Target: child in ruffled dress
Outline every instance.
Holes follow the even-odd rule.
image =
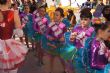
[[[35,31],[33,29],[33,16],[30,12],[30,10],[29,5],[24,5],[24,12],[21,13],[21,19],[24,33],[25,37],[25,41],[28,48],[29,48],[29,41],[32,45],[32,49],[34,49],[34,37]]]
[[[76,57],[73,61],[73,66],[75,70],[76,73],[86,73],[86,70],[84,65],[83,64],[82,58],[83,58],[82,54],[84,49],[83,49],[85,45],[85,40],[93,35],[94,31],[94,28],[90,26],[91,21],[92,17],[92,16],[91,12],[87,11],[82,11],[84,12],[81,12],[80,16],[80,20],[81,20],[79,25],[78,25],[73,29],[70,37],[70,41],[73,42],[74,45],[78,50],[76,54]]]
[[[55,16],[54,21],[49,24],[48,23],[48,28],[47,32],[48,30],[47,35],[47,46],[46,44],[47,48],[45,48],[48,56],[49,56],[50,62],[49,66],[50,64],[50,72],[52,73],[53,72],[54,62],[54,61],[57,56],[60,60],[63,66],[63,67],[65,71],[65,63],[61,58],[60,56],[61,50],[60,50],[64,43],[64,33],[65,33],[67,29],[66,30],[66,25],[63,23],[62,22],[63,16],[64,18],[63,9],[61,8],[57,8],[55,11]]]
[[[16,41],[11,37],[14,35],[18,35],[18,37],[19,37],[23,36],[23,32],[21,28],[19,15],[18,15],[16,11],[13,11],[7,8],[9,8],[9,4],[12,2],[9,0],[0,0],[0,6],[1,4],[0,13],[0,73],[17,73],[19,67],[23,62],[25,58],[25,56],[28,51],[27,47],[25,46],[21,43],[17,41]]]
[[[91,68],[95,70],[95,73],[104,73],[104,69],[109,60],[109,52],[110,54],[109,49],[105,44],[104,41],[108,39],[110,36],[110,25],[102,24],[99,25],[95,25],[96,36],[95,37],[92,41],[90,51],[90,64]]]
[[[39,60],[39,65],[42,65],[43,63],[43,59],[42,61],[43,57],[43,49],[47,48],[45,47],[45,43],[44,42],[46,41],[46,37],[47,27],[48,29],[47,25],[48,25],[50,21],[50,17],[46,14],[46,8],[43,6],[41,6],[37,9],[39,10],[37,10],[33,13],[34,19],[34,29],[36,32],[34,38],[35,36],[36,45],[37,53]]]

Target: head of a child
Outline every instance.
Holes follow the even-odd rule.
[[[9,7],[11,6],[11,0],[0,0],[0,5],[5,5]]]
[[[71,19],[74,14],[73,10],[69,9],[68,8],[68,13],[67,18],[70,22],[71,20]]]
[[[98,4],[102,4],[103,2],[103,0],[99,0],[98,3]]]
[[[103,10],[102,13],[104,17],[105,17],[107,21],[110,21],[110,5],[106,5]]]
[[[18,4],[16,3],[14,3],[11,5],[14,10],[17,10],[18,8]]]
[[[61,21],[61,20],[64,16],[64,10],[62,8],[58,7],[55,11],[54,17],[54,21],[59,22],[57,21]]]
[[[92,13],[89,11],[83,11],[82,13],[81,11],[80,18],[80,23],[82,27],[86,27],[90,25],[89,24],[91,23],[92,16]]]
[[[44,6],[40,6],[39,9],[39,15],[42,17],[44,17],[46,13],[46,7]]]
[[[24,11],[25,13],[29,13],[30,12],[30,8],[29,5],[25,4],[27,5],[24,5]]]
[[[7,0],[0,0],[0,4],[2,5],[4,5],[9,1]]]
[[[94,25],[95,29],[96,35],[99,39],[107,40],[110,36],[110,24],[97,24],[99,25]]]

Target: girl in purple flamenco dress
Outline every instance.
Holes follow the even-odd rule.
[[[91,21],[92,16],[91,12],[88,11],[84,12],[86,11],[82,12],[81,11],[80,18],[81,18],[80,25],[79,25],[73,29],[73,30],[70,36],[70,41],[73,42],[74,45],[78,50],[76,54],[76,57],[73,61],[73,65],[76,73],[86,73],[86,70],[84,64],[83,66],[82,57],[83,59],[82,53],[84,49],[82,48],[84,48],[86,39],[90,37],[94,34],[94,28],[88,25],[92,22]]]
[[[104,73],[104,69],[109,60],[109,48],[105,45],[104,41],[108,39],[110,36],[110,25],[107,25],[102,24],[95,26],[96,34],[95,38],[92,40],[90,51],[90,64],[91,68],[95,70],[95,73]],[[109,73],[108,71],[107,73]]]

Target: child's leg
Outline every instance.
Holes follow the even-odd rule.
[[[34,45],[34,41],[33,39],[31,43],[32,44],[32,48],[34,51],[35,46]]]
[[[66,64],[64,60],[60,57],[58,57],[62,65],[64,72],[66,72]]]
[[[53,71],[54,65],[55,56],[51,56],[49,57],[50,59],[50,73],[53,73],[54,69]]]
[[[19,37],[21,43],[22,42],[23,44],[23,37]]]
[[[72,61],[67,61],[66,64],[66,68],[69,73],[75,73],[74,68],[72,65]]]
[[[42,52],[40,41],[37,46],[37,52],[39,64],[43,64],[43,50]]]
[[[13,36],[14,40],[16,38],[14,34]]]
[[[29,48],[29,45],[28,38],[25,34],[25,41],[28,48]]]
[[[28,38],[28,40],[31,44],[31,49],[33,52],[35,48],[34,43],[35,45],[34,40],[33,38],[32,38]]]
[[[41,48],[40,47],[38,53],[39,63],[43,64],[43,52]]]
[[[36,51],[35,56],[38,56],[38,49],[39,43],[37,42],[35,42],[35,53]]]

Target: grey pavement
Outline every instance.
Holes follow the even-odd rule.
[[[45,65],[39,66],[39,65],[37,57],[35,56],[35,52],[29,52],[26,58],[25,62],[18,71],[18,73],[49,73],[50,72],[48,62],[49,64],[49,60],[47,56],[44,56],[43,60],[44,64]],[[56,58],[55,63],[54,69],[54,73],[62,73],[63,71],[62,67],[59,60]]]

